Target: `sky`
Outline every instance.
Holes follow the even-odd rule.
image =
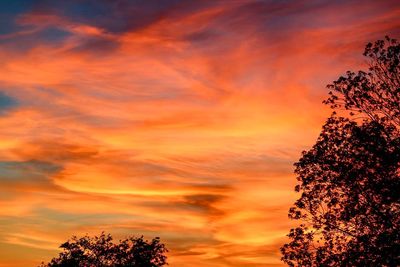
[[[367,61],[362,55],[365,44],[385,36],[400,37],[400,5],[398,1],[258,0],[166,1],[4,0],[0,5],[0,267],[35,266],[57,255],[59,245],[73,235],[111,233],[117,240],[133,234],[150,239],[158,235],[167,246],[170,266],[204,267],[247,266],[281,266],[279,248],[286,240],[285,235],[296,224],[287,218],[288,210],[298,196],[293,189],[296,183],[293,164],[315,141],[330,110],[321,103],[327,96],[326,85],[347,71],[365,68]]]

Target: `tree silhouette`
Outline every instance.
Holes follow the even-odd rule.
[[[158,267],[166,265],[166,258],[165,253],[168,252],[164,244],[160,243],[158,236],[151,241],[144,240],[143,236],[138,238],[130,237],[117,243],[113,243],[112,235],[103,233],[99,236],[91,237],[87,235],[81,238],[74,237],[60,246],[63,250],[57,258],[53,258],[48,264],[42,263],[39,267]]]
[[[400,266],[400,73],[400,45],[396,40],[386,37],[385,41],[381,40],[367,44],[364,54],[369,58],[369,72],[349,72],[329,86],[330,96],[324,103],[330,105],[334,112],[324,125],[315,145],[308,151],[304,152],[294,167],[299,182],[294,190],[302,194],[289,211],[289,218],[303,221],[299,227],[290,230],[288,236],[291,240],[281,248],[282,260],[290,266]]]

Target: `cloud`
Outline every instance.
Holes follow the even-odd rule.
[[[105,1],[43,1],[11,3],[0,10],[8,24],[0,30],[0,112],[0,189],[1,193],[0,230],[0,264],[10,265],[10,256],[17,249],[21,260],[16,266],[34,265],[56,253],[50,250],[74,234],[97,234],[103,230],[110,231],[118,238],[131,234],[162,237],[170,249],[171,266],[279,266],[279,247],[292,223],[287,218],[287,210],[297,197],[293,190],[295,180],[292,163],[314,142],[329,111],[320,103],[326,95],[325,85],[346,70],[363,67],[362,49],[365,43],[388,34],[399,34],[397,1],[366,1],[362,6],[356,1],[230,1]]]
[[[23,182],[28,181],[35,182],[39,182],[40,179],[45,179],[48,175],[56,172],[60,170],[60,167],[51,163],[42,161],[31,160],[23,162],[11,161],[6,161],[0,162],[0,178],[3,182],[7,181],[14,182]]]

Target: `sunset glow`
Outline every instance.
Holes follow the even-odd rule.
[[[35,266],[57,254],[59,245],[73,235],[111,233],[118,239],[129,235],[144,236],[149,239],[159,236],[169,249],[168,260],[170,266],[216,267],[235,266],[282,266],[279,250],[292,223],[287,217],[288,208],[296,199],[293,165],[304,150],[313,144],[325,119],[332,112],[320,102],[327,97],[326,85],[349,69],[364,68],[363,48],[367,42],[388,36],[400,38],[400,6],[398,1],[278,1],[271,0],[193,1],[37,1],[0,1],[0,267]]]

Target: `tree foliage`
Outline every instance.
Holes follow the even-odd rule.
[[[367,44],[364,54],[369,58],[369,71],[349,72],[329,86],[331,96],[324,102],[333,108],[334,112],[325,124],[315,144],[309,151],[305,151],[300,159],[295,165],[295,171],[299,183],[294,189],[302,195],[289,210],[289,218],[303,221],[300,226],[289,231],[290,242],[281,247],[283,261],[290,266],[400,266],[400,260],[400,73],[400,45],[396,40],[386,37],[386,39]]]
[[[100,236],[91,237],[87,235],[83,237],[79,238],[75,236],[60,246],[63,250],[58,257],[54,258],[47,264],[43,263],[40,267],[158,267],[166,265],[166,258],[165,253],[168,251],[157,236],[151,241],[144,240],[143,236],[138,238],[130,237],[115,244],[111,235],[102,233]]]

